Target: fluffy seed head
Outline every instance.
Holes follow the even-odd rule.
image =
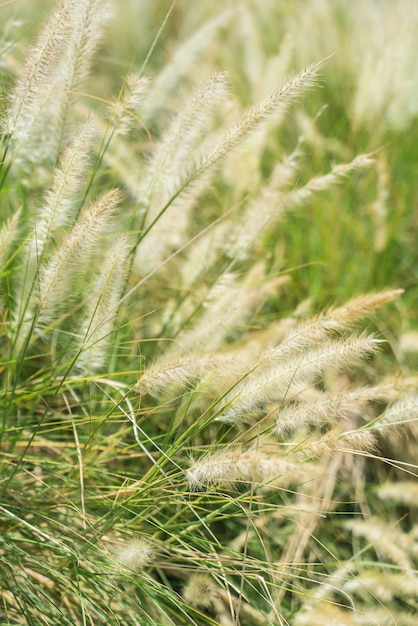
[[[150,565],[154,557],[153,548],[149,542],[142,538],[133,538],[121,544],[114,549],[114,557],[120,564],[129,569],[137,571]]]
[[[191,575],[183,590],[183,596],[186,603],[192,606],[204,608],[206,609],[211,608],[218,598],[218,591],[214,580],[209,575],[200,573]]]

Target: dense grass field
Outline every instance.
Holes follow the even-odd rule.
[[[0,2],[1,141],[0,166],[0,540],[0,625],[207,626],[415,626],[418,618],[418,454],[418,186],[418,7],[415,0],[216,0],[196,2],[189,0],[13,0]]]

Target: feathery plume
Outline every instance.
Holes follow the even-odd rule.
[[[135,122],[135,113],[143,102],[149,87],[150,82],[148,78],[143,76],[138,72],[131,72],[126,78],[117,100],[110,110],[109,121],[110,126],[114,129],[115,134],[119,136],[128,134]]]
[[[189,175],[193,160],[193,155],[210,127],[214,109],[225,99],[227,92],[226,86],[227,76],[224,72],[214,74],[198,88],[186,102],[183,110],[179,112],[158,144],[144,174],[137,196],[141,209],[141,213],[145,214],[145,229],[152,229],[142,241],[138,251],[138,266],[142,274],[149,271],[158,263],[162,261],[171,249],[177,248],[182,244],[189,222],[190,212],[201,190],[207,187],[208,179],[205,175],[201,177],[182,191],[181,197],[176,197],[184,179]]]
[[[412,536],[402,532],[400,528],[397,528],[381,519],[376,517],[372,517],[366,520],[351,520],[346,523],[346,527],[357,537],[363,538],[373,546],[377,552],[406,571],[412,573],[413,569],[411,559],[414,540]]]
[[[294,626],[323,626],[325,623],[333,626],[358,626],[361,624],[352,613],[341,607],[336,603],[326,601],[317,606],[318,603],[308,605],[296,614],[294,622]],[[376,622],[380,624],[382,622]]]
[[[387,501],[416,508],[418,507],[418,483],[410,481],[400,481],[391,483],[389,482],[382,485],[378,488],[377,493],[379,497],[382,501]]]
[[[285,201],[285,205],[297,205],[307,201],[314,194],[329,188],[331,186],[338,183],[354,171],[370,166],[375,162],[369,155],[357,155],[350,163],[335,165],[328,174],[312,178],[307,184],[300,188],[294,190],[289,193]]]
[[[372,402],[387,402],[397,397],[401,391],[417,384],[416,378],[411,378],[407,384],[408,378],[404,381],[390,380],[374,386],[360,388],[340,394],[330,393],[319,393],[316,399],[310,398],[305,402],[302,397],[298,403],[291,405],[284,405],[271,415],[277,420],[275,431],[279,436],[298,430],[303,427],[318,427],[325,424],[336,424],[342,420],[349,420],[356,416],[360,416],[364,419],[371,414],[372,408],[368,405]]]
[[[19,231],[19,222],[21,214],[21,208],[19,208],[10,219],[7,220],[0,229],[0,269],[8,260],[9,254],[16,241]]]
[[[6,137],[11,137],[14,142],[26,140],[34,119],[38,116],[39,110],[43,105],[43,100],[50,87],[50,76],[74,27],[75,17],[74,9],[72,0],[63,0],[59,6],[46,23],[30,53],[23,71],[11,94],[11,103],[3,123],[3,132]]]
[[[103,33],[103,27],[108,17],[105,0],[74,0],[75,23],[69,40],[56,71],[53,89],[47,106],[50,119],[47,136],[43,140],[49,142],[51,154],[56,155],[67,141],[67,131],[69,112],[70,108],[88,75],[92,58],[97,48]],[[39,129],[40,136],[43,136],[42,128]]]
[[[128,269],[128,258],[130,247],[127,237],[120,237],[110,249],[103,259],[100,273],[93,282],[90,289],[86,312],[80,330],[80,334],[83,338],[80,355],[77,360],[77,367],[89,373],[93,373],[103,368],[106,358],[108,345],[118,310],[118,305],[126,280]]]
[[[250,316],[272,293],[276,293],[279,286],[289,279],[285,277],[278,277],[268,281],[264,279],[265,270],[263,261],[251,269],[241,282],[238,281],[238,276],[232,273],[224,273],[211,288],[203,303],[203,311],[197,320],[194,326],[179,333],[176,343],[177,347],[170,351],[170,355],[198,352],[208,352],[216,350],[223,344],[227,336],[246,322]]]
[[[65,79],[65,88],[71,98],[88,76],[92,57],[97,48],[102,36],[103,26],[109,16],[105,0],[75,0],[74,2],[77,18],[77,23],[74,29],[65,55],[62,64],[68,70],[64,73]]]
[[[297,394],[319,380],[327,370],[339,370],[347,368],[376,351],[380,341],[372,337],[360,336],[337,341],[328,341],[318,348],[302,352],[287,361],[278,361],[273,357],[269,363],[265,356],[261,368],[256,365],[244,381],[238,384],[224,399],[223,403],[226,408],[216,419],[222,421],[233,423],[242,416],[247,415],[253,411],[261,408],[267,402],[278,402],[293,400]]]
[[[186,603],[191,606],[206,609],[214,608],[218,606],[220,602],[219,593],[219,589],[212,577],[207,574],[198,573],[194,573],[189,578],[183,589],[183,597]]]
[[[373,434],[364,430],[341,432],[338,428],[330,431],[323,436],[316,440],[309,439],[305,442],[301,444],[296,443],[293,449],[294,452],[298,452],[303,459],[309,459],[313,457],[325,457],[334,455],[338,452],[371,452],[375,451],[377,447],[377,443]]]
[[[366,570],[358,575],[354,580],[347,581],[343,588],[351,593],[357,593],[360,595],[364,594],[365,590],[384,603],[388,603],[397,597],[408,597],[413,598],[418,595],[418,577],[407,573],[393,573],[388,571],[382,572],[383,571]]]
[[[375,252],[382,253],[388,242],[389,235],[388,216],[389,212],[390,184],[390,173],[388,164],[382,155],[377,161],[377,196],[374,202],[368,208],[374,226],[373,233],[373,245]]]
[[[45,195],[43,205],[39,211],[39,215],[36,221],[33,235],[29,243],[31,248],[30,261],[35,261],[42,258],[45,246],[58,230],[67,224],[70,220],[72,211],[76,204],[81,184],[86,175],[86,171],[89,160],[89,154],[95,134],[95,127],[91,118],[81,126],[71,145],[64,150],[58,166],[55,170],[52,185]]]
[[[380,430],[384,435],[386,427],[390,429],[401,426],[399,425],[410,423],[418,419],[418,395],[411,393],[398,399],[392,404],[378,417],[367,425],[367,430]]]
[[[106,15],[103,5],[103,0],[68,0],[62,2],[58,10],[53,14],[30,55],[23,73],[12,94],[12,104],[6,117],[4,132],[12,138],[15,156],[18,155],[20,161],[42,163],[46,158],[54,161],[61,148],[67,141],[66,130],[69,107],[87,74],[89,64],[101,34],[101,27]]]
[[[249,483],[255,486],[263,485],[265,487],[284,487],[301,482],[306,482],[308,475],[310,479],[318,475],[318,468],[313,466],[307,466],[303,464],[296,464],[276,456],[264,453],[258,449],[244,449],[236,445],[214,453],[207,454],[199,460],[192,463],[190,468],[186,472],[186,479],[192,491],[215,486],[227,489],[238,483]]]
[[[260,192],[247,206],[239,221],[231,223],[224,239],[224,251],[230,259],[245,259],[259,236],[263,233],[264,229],[280,218],[286,208],[284,191],[296,174],[300,154],[298,149],[276,166],[268,182],[262,187]],[[252,228],[247,228],[250,223]]]
[[[160,142],[157,144],[142,183],[142,189],[138,195],[138,200],[142,203],[147,203],[147,197],[158,192],[158,198],[153,202],[161,209],[174,193],[182,171],[191,158],[192,154],[202,137],[207,130],[214,107],[221,101],[225,99],[227,92],[226,88],[227,76],[226,72],[220,72],[213,75],[198,88],[186,102],[184,108],[176,116]]]
[[[401,334],[398,339],[399,346],[400,350],[406,353],[414,353],[418,352],[418,332],[414,330],[411,330]]]
[[[70,290],[73,276],[83,271],[98,242],[109,226],[109,219],[115,211],[122,196],[119,190],[115,189],[103,194],[99,199],[83,210],[73,229],[64,237],[56,251],[48,262],[40,268],[39,291],[39,301],[40,323],[45,324],[51,321],[65,302]]]
[[[212,373],[215,373],[218,377],[227,370],[229,372],[236,368],[236,357],[231,354],[214,353],[212,354],[198,355],[198,354],[188,357],[170,358],[162,358],[146,369],[138,381],[135,389],[141,394],[147,393],[153,396],[157,396],[163,392],[172,391],[179,388],[184,389],[194,385]]]
[[[152,564],[154,557],[154,549],[149,541],[141,537],[137,537],[120,543],[113,548],[114,558],[123,566],[131,570],[137,571],[145,568]]]
[[[350,300],[340,307],[332,308],[307,322],[300,324],[288,334],[278,346],[268,350],[262,355],[261,360],[287,359],[293,358],[302,351],[315,347],[328,338],[330,334],[340,334],[344,331],[351,328],[361,319],[368,316],[376,309],[395,299],[403,292],[402,288],[358,296]]]
[[[191,178],[199,176],[208,169],[221,162],[225,156],[261,127],[265,122],[284,112],[294,100],[301,96],[305,91],[315,83],[319,69],[325,63],[325,59],[309,66],[286,82],[276,91],[262,101],[245,112],[240,121],[231,128],[218,142],[214,147],[203,155],[197,163],[192,173]]]
[[[61,230],[71,221],[76,204],[80,187],[83,180],[88,162],[89,151],[93,140],[94,132],[93,122],[90,120],[83,124],[71,144],[64,151],[59,164],[55,169],[51,187],[46,191],[42,204],[34,221],[32,233],[24,246],[22,265],[24,271],[21,282],[14,295],[16,303],[13,314],[16,325],[23,318],[30,319],[33,314],[33,304],[38,288],[36,277],[48,247]]]

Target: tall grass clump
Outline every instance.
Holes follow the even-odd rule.
[[[253,2],[164,6],[163,2],[141,4],[137,58],[125,49],[129,28],[117,11],[136,16],[139,4],[102,0],[64,0],[54,5],[28,46],[20,40],[16,8],[3,6],[1,154],[0,170],[1,452],[0,542],[1,624],[202,625],[413,624],[416,614],[418,535],[415,521],[418,384],[408,354],[413,353],[413,289],[404,294],[404,260],[394,267],[396,245],[389,218],[390,187],[398,183],[382,143],[400,132],[393,102],[378,122],[382,148],[366,137],[370,119],[358,104],[350,104],[352,127],[336,137],[320,128],[327,114],[320,97],[330,96],[328,120],[335,114],[327,84],[341,60],[338,48],[315,50],[300,62],[304,49],[292,45],[293,4],[268,2],[262,15]],[[360,243],[372,228],[373,232],[356,289],[343,259],[366,254]],[[347,19],[340,14],[333,27],[348,48]],[[308,15],[322,6],[325,15],[333,16],[332,2],[305,2]],[[273,47],[271,22],[289,28]],[[117,55],[114,47],[123,27],[127,29]],[[29,3],[21,12],[33,21]],[[347,238],[341,250],[340,228]]]

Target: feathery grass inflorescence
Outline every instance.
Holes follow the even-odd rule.
[[[230,489],[235,485],[252,484],[254,488],[259,487],[274,489],[284,488],[293,485],[303,484],[306,480],[313,480],[318,472],[318,466],[307,464],[291,462],[285,458],[279,456],[279,451],[268,451],[255,447],[246,449],[241,447],[234,447],[212,453],[193,463],[186,472],[186,478],[192,490],[199,490],[214,486],[223,489]]]
[[[11,253],[19,234],[20,219],[21,209],[18,209],[2,226],[0,230],[0,266],[4,267],[9,260]]]
[[[58,166],[55,170],[52,185],[45,195],[44,200],[35,224],[33,233],[29,243],[31,248],[28,263],[36,265],[37,260],[42,259],[45,246],[51,239],[55,237],[58,230],[71,222],[77,207],[77,199],[80,203],[80,188],[86,176],[86,171],[89,166],[89,155],[94,138],[95,132],[93,120],[89,120],[81,126],[79,131],[69,146],[64,150]]]
[[[13,29],[0,36],[5,56],[3,87],[0,250],[0,439],[1,459],[0,616],[6,624],[195,625],[412,624],[417,586],[416,467],[417,381],[407,327],[415,316],[412,262],[415,257],[412,207],[417,206],[406,177],[415,144],[413,126],[409,137],[394,135],[396,113],[405,109],[405,103],[374,102],[372,109],[387,112],[376,124],[378,138],[388,133],[390,140],[377,150],[367,111],[356,106],[357,93],[341,98],[347,85],[332,93],[344,49],[352,49],[352,37],[329,3],[307,1],[292,31],[292,17],[300,3],[267,3],[261,12],[251,1],[226,12],[219,2],[181,4],[145,3],[140,8],[131,0],[63,0],[47,21],[25,62],[19,61],[20,49],[6,42]],[[306,16],[329,23],[334,50],[325,49],[323,40],[302,64],[310,32]],[[117,58],[112,50],[116,29],[107,17],[118,7],[135,22],[135,60],[129,38],[117,36]],[[354,14],[338,1],[341,16]],[[346,84],[361,86],[361,78],[353,76]],[[402,145],[403,159],[395,157],[395,145]],[[97,52],[108,21],[105,45]],[[393,15],[384,1],[383,14]]]
[[[127,236],[120,236],[104,256],[100,272],[92,282],[89,297],[86,303],[84,317],[80,325],[80,334],[83,338],[81,353],[77,359],[77,367],[82,369],[88,373],[92,373],[102,370],[106,362],[107,352],[118,311],[120,301],[126,282],[129,266],[129,254],[131,247]]]
[[[45,325],[53,320],[56,315],[64,308],[70,304],[68,299],[73,282],[77,275],[82,277],[86,266],[91,259],[102,237],[110,227],[110,219],[116,210],[121,198],[121,192],[115,189],[104,193],[101,197],[82,211],[75,225],[63,239],[58,248],[44,266],[40,267],[39,288],[39,325]]]
[[[25,67],[11,94],[11,105],[6,113],[3,125],[3,132],[11,149],[8,160],[20,162],[30,171],[29,163],[42,165],[45,160],[53,163],[67,140],[70,107],[87,76],[91,59],[102,33],[102,28],[106,15],[103,0],[63,0],[57,10],[50,18],[32,50]],[[48,127],[44,125],[48,118]]]
[[[150,565],[154,559],[154,550],[151,544],[146,540],[140,537],[136,537],[128,540],[120,542],[116,545],[114,545],[112,550],[115,558],[121,566],[137,571]]]
[[[55,64],[59,58],[65,45],[69,38],[75,22],[74,3],[68,0],[63,0],[58,8],[50,17],[32,49],[25,66],[10,96],[10,104],[3,125],[3,133],[6,138],[10,138],[14,143],[26,141],[34,122],[37,118],[44,103],[45,96],[49,91],[51,84],[50,76]]]
[[[46,249],[56,237],[59,232],[74,221],[77,205],[77,199],[80,203],[80,191],[89,162],[89,152],[92,146],[94,135],[94,127],[91,120],[83,124],[71,144],[64,151],[58,165],[55,169],[51,186],[45,193],[42,204],[33,220],[33,229],[24,245],[24,274],[19,293],[14,294],[17,303],[15,316],[18,320],[22,315],[24,308],[28,306],[28,300],[35,287],[35,283],[40,264],[45,263]]]
[[[109,125],[113,130],[116,135],[127,135],[131,129],[135,127],[137,113],[146,96],[149,85],[149,78],[142,76],[140,72],[132,72],[126,78],[124,84],[121,89],[119,96],[115,104],[111,106],[109,116]]]
[[[260,367],[255,366],[254,370],[225,397],[224,402],[225,408],[216,419],[223,421],[232,422],[238,419],[240,415],[245,415],[250,413],[267,402],[282,402],[295,400],[302,391],[319,381],[328,369],[337,371],[355,364],[377,350],[378,340],[372,337],[361,336],[356,338],[351,337],[345,340],[327,341],[319,346],[295,355],[285,362],[281,361],[274,352],[270,359],[263,354]]]

